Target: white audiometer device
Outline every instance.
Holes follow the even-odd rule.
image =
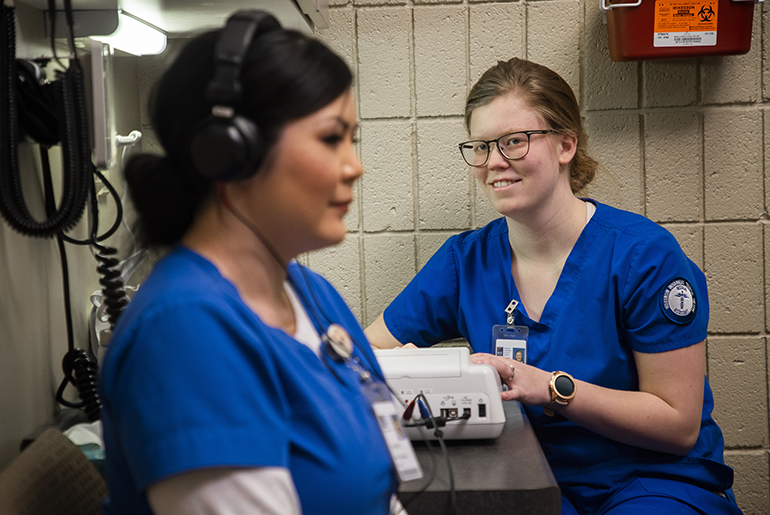
[[[433,416],[445,419],[447,424],[441,430],[445,439],[494,439],[501,435],[506,420],[500,395],[502,386],[499,374],[491,365],[475,364],[470,361],[470,353],[468,347],[432,347],[415,349],[375,349],[375,354],[386,379],[401,405],[400,415],[413,404],[411,416],[404,423],[410,440],[435,439],[434,431],[420,426],[427,419],[425,407],[429,406]],[[427,403],[417,397],[423,395]]]

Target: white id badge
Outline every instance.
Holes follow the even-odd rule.
[[[364,391],[371,404],[398,474],[401,481],[407,481],[420,478],[424,475],[417,459],[411,442],[407,436],[395,407],[391,393],[384,384],[371,382],[364,387]]]
[[[528,327],[524,326],[502,325],[493,325],[493,332],[494,354],[498,356],[509,358],[527,364],[527,359]]]

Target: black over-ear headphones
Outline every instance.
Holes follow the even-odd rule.
[[[255,10],[242,10],[233,14],[222,31],[215,49],[214,73],[206,91],[206,98],[212,105],[211,115],[200,123],[193,134],[190,151],[193,163],[200,174],[214,181],[225,181],[245,179],[253,175],[258,168],[265,150],[259,127],[251,120],[235,113],[234,107],[241,98],[242,90],[240,79],[243,59],[253,39],[262,33],[282,28],[279,22],[267,12]]]

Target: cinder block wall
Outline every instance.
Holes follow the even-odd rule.
[[[583,107],[592,153],[604,166],[585,196],[643,214],[667,227],[709,278],[711,317],[708,344],[708,373],[716,398],[715,417],[725,433],[727,462],[736,470],[735,492],[746,515],[770,514],[770,443],[768,439],[768,369],[767,348],[770,314],[768,207],[770,187],[770,4],[755,6],[752,47],[747,55],[620,63],[609,60],[607,34],[598,0],[522,0],[518,1],[430,0],[331,0],[331,27],[316,34],[345,57],[356,73],[356,90],[361,127],[360,152],[366,171],[358,187],[357,205],[348,218],[350,235],[341,246],[305,256],[308,263],[335,283],[365,326],[377,317],[448,235],[483,225],[495,216],[464,166],[454,145],[465,137],[461,115],[466,92],[481,73],[498,60],[519,55],[556,69],[572,85]]]

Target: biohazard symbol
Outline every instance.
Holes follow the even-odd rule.
[[[702,23],[703,22],[709,22],[714,14],[714,12],[711,6],[701,6],[701,8],[698,14],[701,18]]]

